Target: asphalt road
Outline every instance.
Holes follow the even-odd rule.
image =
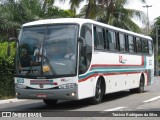
[[[142,110],[142,114],[144,115],[143,111],[147,111],[151,112],[147,114],[155,118],[157,112],[158,112],[160,116],[160,77],[155,77],[155,79],[154,83],[150,86],[146,86],[145,88],[145,92],[141,94],[132,94],[128,91],[124,91],[110,94],[107,94],[104,98],[102,103],[97,105],[90,105],[88,101],[87,100],[73,101],[59,101],[57,105],[53,106],[46,106],[43,102],[42,100],[28,100],[20,102],[16,102],[10,103],[0,104],[0,111],[11,111],[26,112],[24,111],[33,112],[38,112],[47,113],[47,115],[55,116],[60,117],[70,116],[81,117],[92,117],[86,119],[90,119],[94,117],[111,117],[113,116],[117,118],[123,116],[123,112],[125,114],[126,110],[129,114],[137,111],[141,111],[138,113],[140,114]],[[120,114],[116,114],[118,113],[116,111],[120,112]],[[130,117],[136,117],[134,115]]]

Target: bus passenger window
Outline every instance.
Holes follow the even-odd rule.
[[[109,47],[111,51],[115,51],[116,49],[116,39],[115,32],[111,31],[108,31],[108,37]]]
[[[125,35],[121,33],[119,33],[119,42],[120,46],[119,44],[120,48],[120,51],[125,51],[126,49],[125,39]]]
[[[149,54],[152,54],[153,52],[153,47],[152,43],[153,45],[152,41],[148,40],[149,52]]]
[[[146,39],[143,39],[142,42],[143,48],[142,46],[142,51],[143,53],[147,53],[148,54],[149,53],[148,42]]]
[[[140,38],[136,37],[136,43],[137,53],[141,53],[142,51],[142,43]]]
[[[129,48],[129,52],[134,53],[134,43],[133,36],[128,36],[128,42]]]
[[[104,49],[104,39],[103,32],[101,28],[97,27],[94,26],[94,41],[95,49]]]

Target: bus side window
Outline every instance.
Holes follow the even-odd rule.
[[[108,37],[109,47],[111,51],[115,51],[116,49],[116,33],[113,31],[109,30],[108,33]]]
[[[119,43],[120,51],[124,52],[126,49],[125,36],[124,34],[120,33],[119,34]]]
[[[128,39],[129,51],[130,53],[134,53],[134,40],[133,36],[130,36],[129,34]]]
[[[149,54],[153,54],[153,45],[152,41],[148,40],[149,53]]]
[[[137,53],[141,53],[142,51],[142,43],[140,38],[136,37],[136,46],[137,50],[136,48]]]
[[[102,28],[94,26],[94,41],[95,49],[104,49],[104,37]]]
[[[80,37],[81,35],[82,39],[83,37],[86,43],[86,51],[85,55],[82,56],[80,51],[79,62],[79,74],[81,74],[85,73],[88,69],[90,65],[92,57],[92,28],[91,24],[85,24],[83,25],[82,25]],[[81,52],[81,47],[80,50]]]
[[[142,46],[143,44],[142,51],[143,53],[148,54],[149,53],[148,42],[146,39],[142,39]]]

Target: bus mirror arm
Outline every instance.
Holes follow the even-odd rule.
[[[80,37],[78,38],[78,42],[82,43],[84,47],[85,45],[86,47],[86,43],[84,38]]]
[[[18,39],[15,37],[11,37],[10,39],[9,37],[9,42],[14,42],[14,41],[18,42]]]

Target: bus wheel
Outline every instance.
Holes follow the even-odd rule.
[[[144,78],[145,77],[141,76],[139,86],[138,88],[132,89],[129,91],[132,93],[143,93],[144,91]]]
[[[142,75],[140,79],[140,84],[138,88],[137,89],[138,94],[139,93],[143,93],[144,91],[144,79]]]
[[[46,105],[51,106],[52,106],[56,104],[58,100],[53,100],[43,99],[43,101]]]
[[[100,78],[97,82],[96,86],[95,95],[95,96],[91,98],[90,102],[92,103],[90,104],[97,104],[101,103],[104,92],[104,89],[102,88],[104,88],[102,83],[102,79]]]

